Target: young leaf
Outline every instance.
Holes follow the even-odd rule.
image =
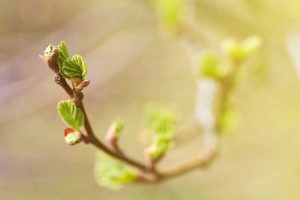
[[[61,71],[63,73],[65,77],[69,79],[74,78],[79,78],[84,79],[87,73],[87,68],[85,62],[84,64],[83,58],[79,55],[74,55],[74,56],[65,60],[62,66]]]
[[[59,53],[58,58],[58,62],[59,68],[62,68],[64,61],[70,57],[69,54],[66,44],[64,41],[61,41],[59,45],[58,46]]]
[[[123,163],[115,159],[108,155],[103,153],[99,153],[98,155],[97,153],[97,158],[95,164],[95,170],[94,170],[96,181],[101,185],[107,187],[111,189],[119,189],[123,187],[125,185],[135,181],[138,177],[138,174]]]
[[[75,104],[72,100],[63,100],[65,101],[60,101],[58,104],[58,111],[61,117],[65,124],[73,128],[78,131],[79,131],[82,126],[84,122],[84,116],[82,112]]]

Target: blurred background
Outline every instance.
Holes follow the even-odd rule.
[[[93,148],[85,145],[66,146],[63,139],[63,131],[64,125],[59,118],[56,109],[57,101],[68,98],[61,89],[53,83],[53,75],[38,57],[49,43],[57,44],[61,39],[66,41],[72,54],[77,53],[84,55],[89,71],[88,78],[92,81],[91,86],[85,91],[85,100],[90,119],[99,137],[103,138],[107,128],[115,118],[122,118],[127,125],[120,143],[128,153],[141,161],[143,154],[144,140],[140,133],[144,123],[142,118],[145,105],[149,102],[157,102],[175,109],[179,116],[179,125],[184,124],[194,116],[195,77],[185,50],[178,38],[164,32],[159,25],[155,11],[150,0],[65,0],[61,1],[21,0],[0,0],[0,7],[0,196],[0,200],[45,200],[76,199],[181,200],[266,200],[299,199],[300,195],[300,103],[300,86],[298,74],[300,67],[300,2],[296,0],[283,1],[275,0],[195,0],[193,6],[199,37],[199,49],[215,49],[223,38],[230,36],[241,39],[253,34],[260,35],[263,40],[263,47],[253,61],[251,67],[243,70],[243,79],[239,84],[236,91],[236,107],[239,117],[239,123],[237,128],[222,138],[222,153],[209,169],[196,171],[159,185],[131,185],[119,191],[113,191],[98,186],[94,178],[93,171],[95,152]],[[185,158],[196,154],[201,146],[201,137],[196,133],[188,133],[178,138],[177,147],[171,151],[169,157],[162,163],[161,167],[183,162]]]

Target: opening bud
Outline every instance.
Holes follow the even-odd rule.
[[[85,80],[81,82],[76,88],[77,91],[82,91],[82,90],[90,85],[90,80]]]
[[[106,136],[106,140],[111,146],[115,148],[116,146],[117,148],[117,141],[119,138],[120,134],[122,131],[124,127],[124,123],[121,121],[117,120],[113,122],[110,127],[108,131]]]
[[[45,64],[49,65],[48,66],[53,72],[57,73],[59,72],[58,61],[57,63],[58,55],[59,53],[57,48],[53,45],[50,45],[45,49],[44,54],[43,56],[40,56],[45,63]]]
[[[81,133],[71,128],[66,128],[64,131],[64,136],[65,142],[69,145],[73,145],[78,143],[82,141],[82,137]]]

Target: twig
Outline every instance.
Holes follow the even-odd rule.
[[[56,74],[55,81],[58,85],[59,84],[70,97],[70,98],[74,98],[74,101],[78,107],[79,108],[81,109],[84,115],[84,127],[86,131],[86,141],[91,144],[93,145],[100,150],[110,155],[111,156],[116,158],[124,162],[141,170],[147,172],[152,170],[147,167],[147,166],[132,159],[128,157],[124,154],[122,152],[122,154],[112,151],[97,138],[92,128],[87,114],[83,103],[83,96],[81,92],[76,92],[76,90],[72,89],[66,81],[60,74]]]
[[[164,171],[161,171],[157,169],[158,160],[150,164],[141,163],[129,157],[116,145],[117,149],[113,149],[107,146],[97,138],[93,130],[83,103],[84,94],[73,87],[72,89],[64,77],[61,76],[58,71],[57,58],[55,53],[50,59],[52,67],[49,67],[56,73],[55,82],[63,88],[63,89],[75,103],[77,107],[81,110],[84,116],[84,127],[86,132],[83,135],[83,141],[87,144],[91,144],[98,149],[119,160],[138,170],[139,176],[138,182],[147,183],[155,183],[170,179],[197,169],[205,168],[216,158],[219,145],[219,139],[221,128],[222,115],[225,111],[227,104],[235,82],[235,78],[238,71],[238,65],[236,62],[231,73],[223,80],[218,83],[220,87],[218,88],[221,93],[219,105],[217,112],[212,108],[212,104],[208,104],[208,110],[204,110],[214,117],[211,121],[203,120],[206,117],[197,116],[197,120],[204,132],[204,144],[199,156],[189,161]],[[216,98],[216,91],[210,91],[210,98]],[[197,104],[202,103],[197,98]],[[49,60],[46,62],[49,66]],[[55,62],[52,62],[54,58]],[[212,90],[215,90],[214,86]],[[203,96],[201,97],[205,98],[207,97]]]

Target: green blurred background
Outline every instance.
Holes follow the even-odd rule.
[[[215,49],[223,38],[230,36],[240,39],[253,34],[259,35],[264,39],[263,47],[253,61],[251,66],[242,70],[243,78],[236,90],[236,109],[239,115],[239,126],[222,138],[222,153],[209,169],[194,172],[158,185],[131,185],[119,191],[112,191],[98,186],[94,180],[93,169],[95,153],[92,147],[84,145],[70,147],[64,144],[62,133],[64,126],[56,113],[56,103],[67,96],[54,84],[51,73],[38,57],[49,43],[58,43],[61,39],[66,41],[72,54],[79,53],[83,55],[89,68],[88,77],[92,82],[85,94],[86,106],[97,134],[102,138],[111,121],[117,118],[124,119],[126,126],[121,144],[127,152],[138,159],[142,159],[145,140],[140,131],[144,124],[142,119],[144,107],[149,102],[157,102],[175,109],[179,115],[180,125],[184,124],[194,116],[195,78],[185,51],[177,38],[164,33],[159,27],[155,13],[150,1],[136,0],[65,0],[61,1],[21,0],[0,0],[0,7],[0,196],[0,200],[41,200],[79,199],[166,200],[281,200],[285,199],[296,200],[300,198],[300,103],[300,86],[297,74],[300,65],[300,2],[296,0],[283,1],[275,0],[195,0],[195,12],[197,19],[197,26],[201,32],[199,49]],[[161,167],[183,162],[189,156],[195,155],[201,147],[201,138],[199,133],[187,133],[179,136],[177,148],[171,151],[169,157],[162,163]]]

